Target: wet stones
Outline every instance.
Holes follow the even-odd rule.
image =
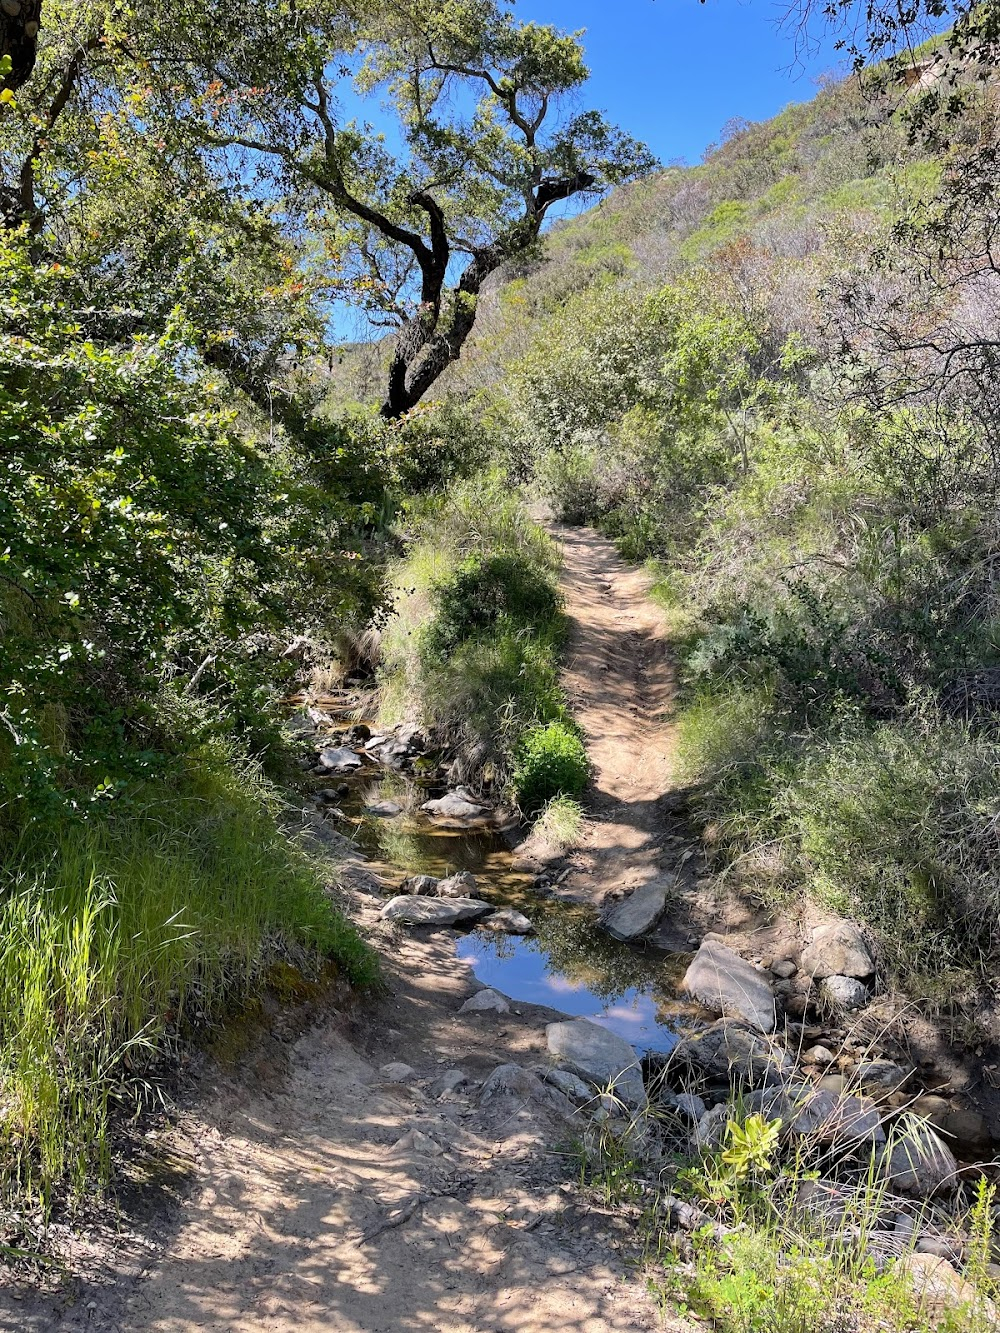
[[[353,750],[345,746],[324,748],[319,752],[317,760],[318,766],[324,772],[342,773],[352,771],[362,767],[362,760]]]
[[[710,936],[703,941],[683,980],[682,989],[712,1012],[728,1018],[735,1018],[762,1033],[773,1033],[776,1023],[774,996],[766,975],[741,958],[715,937]]]
[[[430,800],[424,803],[421,808],[436,819],[465,823],[481,820],[488,816],[490,812],[486,806],[479,802],[462,786],[442,797]]]

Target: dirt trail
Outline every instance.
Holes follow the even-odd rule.
[[[685,1327],[664,1320],[626,1261],[636,1239],[629,1226],[596,1208],[572,1183],[574,1163],[566,1148],[582,1128],[579,1112],[526,1067],[545,1063],[545,1023],[558,1015],[533,1005],[513,1005],[509,1014],[457,1012],[479,987],[467,965],[456,960],[452,931],[397,936],[379,924],[377,887],[363,873],[353,879],[351,910],[385,954],[387,990],[383,998],[326,1014],[303,1036],[264,1035],[242,1064],[225,1072],[211,1064],[164,1151],[187,1156],[191,1174],[172,1212],[157,1207],[138,1244],[126,1235],[74,1288],[44,1299],[0,1288],[0,1329],[143,1333],[311,1333],[604,1333]],[[573,893],[594,899],[660,872],[671,756],[670,733],[663,720],[673,688],[658,612],[648,600],[646,578],[623,563],[600,535],[580,529],[559,532],[566,556],[564,587],[573,628],[564,682],[587,738],[596,774],[589,832],[570,885]],[[489,1077],[503,1064],[515,1064],[506,1088],[489,1095]],[[455,1070],[468,1081],[444,1092],[437,1080]],[[382,1070],[392,1061],[412,1067],[397,1083]]]
[[[609,541],[590,528],[553,528],[564,554],[562,587],[571,628],[563,680],[573,713],[584,731],[595,780],[587,799],[588,829],[573,862],[574,870],[561,889],[565,896],[599,905],[608,894],[623,892],[676,869],[687,839],[673,814],[679,802],[674,787],[675,739],[667,717],[676,691],[662,613],[649,598],[650,577],[624,562]]]

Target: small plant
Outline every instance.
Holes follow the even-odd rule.
[[[579,797],[588,782],[589,769],[585,748],[579,736],[564,722],[552,722],[528,733],[521,745],[514,773],[514,789],[519,805],[527,812],[538,810],[546,801],[560,796]]]

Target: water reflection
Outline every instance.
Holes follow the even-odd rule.
[[[457,955],[470,963],[479,979],[517,1001],[546,1005],[572,1015],[592,1018],[644,1050],[668,1051],[676,1041],[678,1028],[698,1026],[702,1013],[676,998],[687,959],[620,944],[597,928],[593,911],[538,896],[531,877],[514,870],[510,850],[496,831],[441,829],[420,813],[419,805],[435,791],[427,784],[390,772],[379,779],[369,770],[351,783],[352,791],[340,804],[360,847],[380,871],[397,880],[400,873],[442,876],[467,869],[476,875],[481,896],[499,905],[516,907],[531,918],[537,933],[528,938],[477,931],[459,939]],[[390,799],[403,806],[403,813],[391,819],[366,813],[366,806]]]

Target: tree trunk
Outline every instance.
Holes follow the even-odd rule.
[[[0,57],[9,56],[12,63],[11,72],[4,78],[0,76],[0,87],[15,91],[28,81],[35,65],[38,35],[41,22],[42,0],[0,0]]]

